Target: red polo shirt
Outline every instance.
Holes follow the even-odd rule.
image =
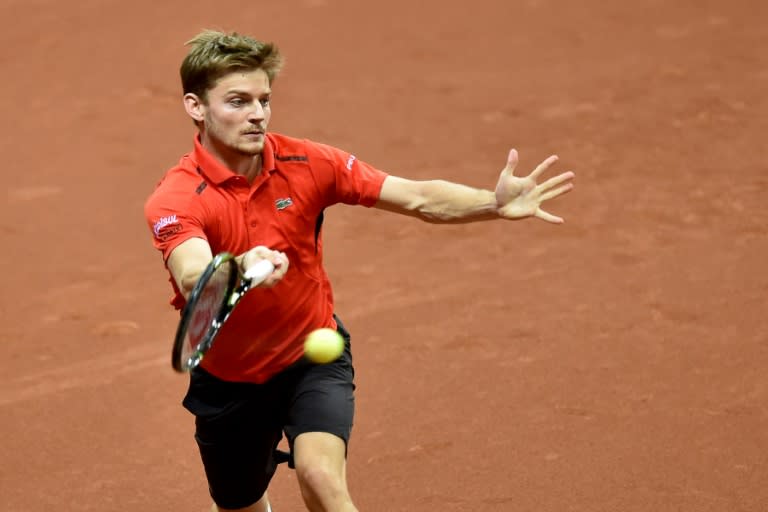
[[[178,165],[167,172],[145,204],[145,215],[153,236],[154,246],[161,251],[165,260],[179,244],[193,237],[205,238],[214,254],[225,251],[238,255],[259,244],[286,253],[290,263],[289,269],[281,282],[271,289],[253,289],[244,297],[221,330],[213,347],[201,364],[209,372],[223,379],[261,383],[302,357],[304,335],[319,327],[336,327],[333,317],[334,306],[331,286],[322,264],[322,239],[315,234],[318,220],[325,208],[337,203],[372,207],[378,199],[382,184],[387,174],[357,159],[353,155],[326,145],[269,133],[264,146],[262,172],[250,186],[245,178],[232,172],[202,147],[196,136],[193,152],[182,157]],[[175,294],[171,302],[177,308],[183,307],[184,301],[171,277]]]

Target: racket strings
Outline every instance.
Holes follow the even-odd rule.
[[[228,259],[215,266],[210,274],[202,276],[189,302],[188,323],[182,346],[182,350],[179,356],[181,367],[185,369],[194,367],[198,364],[207,350],[214,333],[220,328],[226,315],[232,306],[233,273],[237,270]]]

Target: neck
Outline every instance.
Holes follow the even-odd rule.
[[[232,150],[232,149],[216,142],[209,138],[202,136],[201,141],[204,148],[208,151],[229,169],[236,173],[245,177],[251,184],[255,178],[261,174],[262,168],[262,157],[261,153],[253,154],[248,154]]]
[[[246,178],[249,183],[253,183],[254,179],[261,174],[262,168],[262,157],[261,153],[257,154],[257,155],[250,157],[250,163],[247,169],[243,171],[234,169],[237,173],[242,175]]]

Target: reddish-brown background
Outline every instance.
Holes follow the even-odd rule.
[[[441,227],[361,208],[330,209],[325,229],[328,269],[335,282],[339,313],[354,334],[359,387],[357,421],[350,454],[350,485],[361,511],[768,511],[768,296],[767,162],[768,9],[763,1],[638,0],[627,2],[545,0],[407,1],[300,0],[211,2],[6,0],[0,3],[0,88],[2,179],[0,238],[4,281],[0,312],[0,509],[11,511],[207,511],[208,498],[192,435],[192,419],[179,405],[186,381],[171,371],[166,358],[175,323],[162,264],[143,223],[142,204],[160,174],[190,148],[193,127],[181,109],[177,71],[186,40],[204,27],[234,29],[280,43],[288,64],[276,87],[272,129],[337,145],[390,172],[414,178],[441,177],[483,187],[492,187],[510,146],[518,147],[525,171],[553,152],[562,156],[558,169],[577,171],[577,191],[549,205],[568,220],[561,228],[534,221]],[[271,492],[277,510],[300,510],[294,474],[281,468]]]

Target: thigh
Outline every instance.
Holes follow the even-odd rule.
[[[216,504],[223,508],[234,509],[246,507],[258,501],[265,492],[276,469],[274,452],[282,436],[281,428],[283,414],[276,408],[278,404],[263,386],[224,382],[199,369],[193,373],[190,388],[184,401],[184,406],[195,415],[195,435],[208,482],[211,496]]]
[[[303,369],[300,377],[297,381],[285,428],[285,433],[291,446],[298,435],[309,432],[323,432],[332,434],[342,439],[346,445],[349,440],[354,419],[355,397],[354,370],[349,335],[339,322],[339,331],[346,340],[345,351],[339,359],[331,363],[323,365],[313,365]]]

